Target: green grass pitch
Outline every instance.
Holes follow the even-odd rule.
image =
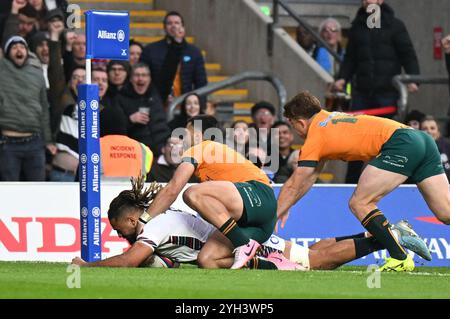
[[[450,298],[450,268],[433,268],[421,267],[412,273],[382,273],[380,280],[381,288],[367,288],[367,279],[369,275],[364,267],[344,267],[334,271],[293,272],[242,270],[205,270],[187,266],[177,269],[155,269],[81,268],[80,278],[81,288],[69,289],[66,284],[67,278],[72,274],[67,272],[67,264],[54,263],[0,262],[0,298],[121,298],[172,298],[176,299],[201,298],[223,299],[246,298],[272,298],[276,299],[305,298]]]

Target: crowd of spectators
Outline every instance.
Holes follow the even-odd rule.
[[[446,175],[450,180],[450,165],[449,161],[450,155],[450,140],[443,136],[441,128],[439,123],[433,116],[427,115],[417,110],[413,110],[406,115],[405,123],[415,129],[419,129],[429,134],[435,141],[438,149],[441,155],[441,159]]]
[[[4,58],[0,60],[2,76],[0,80],[0,118],[1,140],[0,158],[1,164],[0,181],[76,181],[78,177],[79,156],[78,151],[78,85],[86,82],[85,58],[86,48],[86,38],[83,32],[67,28],[65,12],[66,1],[11,0],[1,6],[0,23]],[[166,36],[161,40],[145,46],[134,40],[130,41],[130,61],[116,61],[94,60],[92,68],[92,82],[98,85],[100,101],[100,137],[108,136],[108,143],[123,141],[129,145],[135,144],[121,137],[126,136],[151,150],[153,163],[146,171],[149,181],[166,182],[170,179],[183,151],[183,141],[170,133],[177,128],[185,127],[189,118],[201,114],[214,115],[216,106],[197,94],[187,95],[180,105],[179,112],[171,121],[167,120],[167,105],[176,97],[206,85],[207,79],[204,60],[200,49],[186,42],[183,16],[176,12],[169,12],[163,20]],[[267,102],[258,102],[252,109],[253,125],[242,121],[233,124],[236,133],[231,136],[233,146],[262,169],[267,166],[271,148],[271,129],[276,122],[275,107]],[[280,160],[284,168],[277,172],[269,172],[271,177],[284,181],[293,170],[293,165],[286,169],[293,141],[293,133],[288,123],[276,123],[282,130]],[[259,141],[253,146],[249,145],[250,137]],[[136,147],[142,153],[148,154],[145,148]],[[112,168],[113,164],[107,163],[104,167]]]
[[[0,181],[76,181],[78,169],[78,85],[86,82],[85,60],[86,40],[84,33],[79,30],[69,29],[65,23],[67,2],[63,0],[7,0],[0,3],[0,38],[2,40],[0,66]],[[204,59],[200,49],[186,41],[185,27],[182,15],[172,10],[163,19],[165,36],[162,40],[146,45],[130,40],[130,61],[93,60],[92,82],[99,85],[100,107],[100,136],[127,136],[150,151],[154,163],[145,170],[149,181],[167,182],[171,177],[183,150],[183,140],[170,134],[176,128],[185,127],[189,119],[200,114],[215,115],[215,105],[206,101],[204,97],[194,94],[187,95],[183,100],[175,117],[168,122],[168,106],[174,98],[207,85],[207,79]],[[342,44],[342,27],[336,19],[328,18],[319,25],[318,34],[344,62],[340,63],[301,26],[296,30],[299,43],[336,81],[331,89],[343,92],[348,84],[352,86],[352,110],[381,109],[397,105],[397,93],[389,80],[403,70],[409,74],[419,74],[419,66],[412,42],[404,25],[395,15],[391,7],[382,0],[365,0],[353,21],[346,47]],[[254,104],[251,110],[252,123],[239,120],[231,125],[232,133],[226,142],[266,172],[273,181],[279,183],[286,181],[295,169],[299,151],[294,148],[294,133],[289,123],[278,121],[275,108],[270,102],[262,101]],[[433,136],[441,153],[446,172],[450,171],[448,160],[450,147],[434,119],[415,111],[409,114],[408,123],[416,129],[423,129]],[[365,8],[370,1],[381,5],[383,29],[369,32],[365,23],[367,16]],[[348,182],[356,182],[363,163],[349,164]],[[448,69],[450,67],[450,36],[443,41]],[[389,110],[376,115],[392,117],[396,111]],[[409,92],[416,92],[419,87],[415,84],[409,84]],[[272,166],[274,159],[278,165]]]
[[[385,0],[364,0],[349,28],[345,49],[343,43],[341,26],[337,20],[330,18],[323,21],[319,26],[318,33],[322,40],[336,53],[342,58],[342,63],[337,63],[332,55],[303,27],[297,27],[297,41],[317,62],[325,70],[336,80],[325,95],[332,96],[330,105],[340,104],[341,110],[390,118],[395,118],[398,112],[399,93],[392,83],[392,77],[404,73],[411,75],[420,75],[420,69],[416,52],[405,24],[396,16],[392,7]],[[345,183],[357,183],[364,164],[363,162],[349,162]],[[367,21],[372,13],[367,11],[369,4],[378,4],[380,9],[380,28],[370,26]],[[447,69],[449,69],[450,36],[441,42],[446,53]],[[409,93],[415,93],[419,91],[419,86],[415,83],[408,83],[407,88]],[[343,99],[338,98],[340,94],[351,96],[351,103],[345,103]],[[420,129],[420,121],[416,123],[416,128]]]
[[[1,164],[0,181],[73,181],[77,179],[78,163],[78,97],[77,86],[86,82],[86,38],[81,29],[68,29],[66,12],[67,2],[60,0],[7,0],[0,4],[1,65],[0,94],[0,160]],[[92,82],[98,85],[100,101],[100,136],[124,135],[148,147],[157,160],[163,155],[171,131],[167,120],[166,105],[175,97],[207,84],[204,60],[200,50],[185,41],[184,20],[178,12],[170,12],[164,19],[165,37],[160,41],[145,46],[134,40],[130,40],[130,61],[116,61],[94,60],[92,67]],[[175,124],[182,125],[192,113],[193,105],[189,99],[185,105],[189,112],[181,114],[184,120]]]

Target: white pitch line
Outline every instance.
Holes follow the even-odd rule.
[[[450,277],[450,274],[446,273],[438,273],[418,272],[398,272],[400,273],[404,273],[409,275],[428,276]],[[362,271],[355,271],[357,270],[351,271],[344,271],[346,270],[338,271],[334,271],[334,272],[329,270],[313,270],[310,272],[319,273],[337,273],[335,272],[349,273],[357,274],[361,275],[369,273],[370,272]],[[387,272],[383,272],[380,274],[386,274]],[[393,272],[388,272],[390,273],[395,273]]]
[[[434,273],[418,272],[411,272],[407,274],[412,275],[418,275],[431,276],[435,276],[450,277],[450,274],[446,273],[445,274],[443,273]]]

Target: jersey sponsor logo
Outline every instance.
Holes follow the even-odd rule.
[[[408,162],[408,158],[404,156],[398,155],[385,155],[384,157],[383,155],[382,162],[384,163],[393,166],[404,168],[406,163]]]
[[[270,238],[270,242],[276,245],[277,244],[280,242],[280,238],[276,236],[272,235]]]
[[[332,119],[332,124],[344,123],[348,123],[355,124],[358,120],[357,118],[353,117],[341,117],[343,118]]]
[[[245,192],[250,203],[252,207],[260,207],[262,206],[262,202],[259,196],[253,192],[252,188],[250,187],[244,187],[246,186],[242,187]]]
[[[326,119],[320,122],[319,121],[319,126],[322,127],[326,127],[331,120],[332,125],[333,124],[344,123],[356,123],[358,119],[353,116],[352,115],[340,112],[332,112]]]

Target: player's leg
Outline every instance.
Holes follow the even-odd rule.
[[[414,266],[412,258],[408,256],[391,229],[393,229],[382,213],[376,207],[377,202],[409,177],[414,181],[419,183],[432,176],[442,174],[443,170],[436,144],[430,136],[423,132],[411,129],[398,129],[383,146],[380,155],[370,161],[363,173],[350,203],[350,207],[366,229],[388,250],[391,256],[381,270],[412,270]],[[402,244],[422,256],[430,255],[425,243],[419,236],[412,236],[401,239]]]
[[[225,181],[212,181],[195,185],[190,187],[184,192],[183,197],[186,204],[201,215],[201,217],[213,225],[223,233],[232,243],[235,248],[245,245],[251,240],[242,231],[237,223],[242,216],[244,206],[242,198],[233,183]]]
[[[334,269],[348,262],[365,256],[377,250],[384,249],[373,237],[366,238],[364,233],[351,236],[339,237],[322,240],[308,248],[300,245],[293,242],[284,240],[272,234],[271,239],[265,243],[263,247],[268,247],[282,251],[285,257],[301,266],[301,270],[329,270]],[[327,244],[320,245],[324,240]],[[317,249],[311,249],[314,245]]]
[[[291,270],[303,270],[301,271],[309,270],[309,262],[308,253],[309,249],[285,240],[273,234],[266,242],[264,242],[261,248],[258,252],[258,257],[252,259],[247,266],[252,269],[268,269]]]
[[[210,181],[191,186],[183,194],[183,198],[186,204],[197,212],[206,220],[217,228],[219,228],[232,217],[236,221],[241,218],[244,208],[243,201],[238,191],[232,182],[224,181]]]
[[[439,220],[445,224],[450,225],[450,196],[449,183],[446,174],[441,174],[426,178],[426,179],[419,183],[417,185],[421,193],[428,205],[431,210]]]
[[[309,265],[311,270],[331,270],[351,261],[361,258],[375,251],[383,249],[385,248],[373,238],[356,238],[352,239],[346,239],[335,242],[336,243],[323,249],[315,250],[309,250]]]
[[[240,268],[244,266],[248,260],[252,258],[255,254],[260,245],[257,240],[250,237],[243,232],[241,227],[245,227],[249,221],[249,217],[244,200],[236,185],[230,182],[224,181],[211,181],[192,186],[185,191],[183,198],[187,205],[198,212],[203,218],[212,224],[222,232],[232,243],[235,250],[235,261],[231,268]],[[255,225],[264,222],[264,214],[260,214],[262,220],[255,223]],[[262,241],[266,240],[270,236],[271,230],[268,235]],[[274,210],[273,215],[276,215]]]
[[[283,256],[292,262],[297,263],[300,267],[296,269],[306,270],[310,270],[310,256],[312,256],[315,269],[326,269],[320,266],[325,263],[327,257],[325,253],[326,249],[336,245],[337,239],[341,240],[348,239],[343,237],[337,238],[331,238],[320,241],[309,247],[305,247],[294,242],[283,239],[273,234],[268,241],[265,242],[257,255],[261,257],[267,258],[270,253],[275,252],[281,252]]]
[[[347,239],[363,238],[367,236],[365,232],[357,234],[348,236],[344,236],[332,238],[323,239],[314,244],[309,247],[310,250],[318,250],[326,248],[335,244],[336,242],[341,241]]]
[[[396,261],[405,261],[402,263],[398,263],[400,268],[407,268],[408,271],[414,268],[412,259],[409,257],[392,232],[388,221],[383,214],[377,207],[379,200],[388,194],[406,180],[408,176],[378,168],[369,164],[364,170],[360,178],[359,182],[349,203],[349,207],[353,213],[367,230],[389,251],[391,257]]]
[[[226,237],[219,231],[215,231],[208,239],[198,255],[197,260],[198,267],[211,269],[216,268],[230,268],[234,261],[233,251],[234,247],[230,240]]]
[[[216,231],[210,236],[205,244],[202,248],[197,258],[197,264],[202,268],[214,269],[221,268],[229,268],[233,265],[234,261],[233,250],[233,245],[229,239],[223,235],[220,231]],[[277,269],[271,262],[261,261],[258,265],[257,269]]]
[[[375,251],[385,248],[372,237],[366,238],[363,233],[353,236],[332,238],[325,240],[328,244],[319,249],[313,250],[290,241],[287,241],[275,235],[271,236],[270,240],[264,243],[262,249],[263,250],[262,257],[267,257],[272,250],[281,251],[284,256],[290,261],[299,265],[294,270],[332,270],[346,263],[365,256]],[[258,257],[258,260],[253,260],[249,267],[260,268],[260,263],[264,260]],[[291,266],[289,269],[293,270]]]
[[[317,242],[311,246],[310,245],[309,249],[314,250],[318,250],[323,249],[330,246],[335,244],[336,242],[335,238],[325,238],[327,239],[323,239]]]
[[[450,196],[449,183],[444,171],[441,160],[440,153],[434,140],[427,134],[422,131],[420,136],[423,140],[426,146],[426,155],[420,166],[416,170],[412,178],[417,184],[418,187],[429,207],[438,219],[445,224],[450,224]]]

